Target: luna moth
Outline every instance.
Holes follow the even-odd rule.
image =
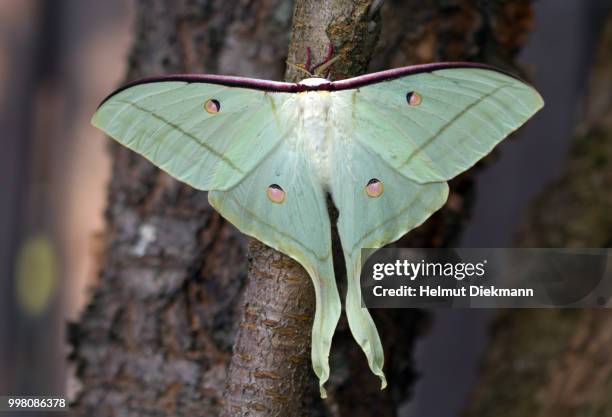
[[[123,86],[105,99],[94,115],[91,123],[122,144],[139,153],[172,176],[196,189],[208,191],[209,202],[221,215],[245,233],[297,260],[312,278],[316,296],[316,310],[312,331],[312,363],[324,398],[329,371],[328,359],[333,334],[342,309],[332,262],[331,228],[326,199],[328,194],[339,211],[337,226],[345,258],[348,280],[345,309],[352,334],[364,352],[372,372],[380,377],[382,390],[386,385],[383,350],[377,329],[367,309],[361,306],[360,272],[362,248],[378,248],[396,240],[423,222],[445,204],[448,194],[447,181],[471,167],[544,105],[536,89],[508,74],[488,66],[471,63],[438,63],[399,68],[336,81],[315,77],[292,83],[219,75],[174,75],[144,79]]]

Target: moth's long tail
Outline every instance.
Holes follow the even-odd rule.
[[[355,339],[366,355],[371,371],[381,379],[381,389],[385,388],[387,384],[383,370],[384,358],[384,353],[378,332],[374,322],[366,307],[362,307],[360,280],[361,266],[360,254],[352,256],[345,255],[348,281],[345,308],[350,329]]]
[[[341,312],[341,303],[334,275],[333,265],[330,258],[329,263],[321,264],[316,271],[308,271],[312,279],[314,285],[316,300],[316,307],[312,333],[312,348],[311,352],[313,369],[319,380],[320,392],[321,398],[326,398],[327,394],[323,384],[328,380],[330,371],[329,364],[329,355],[331,347],[332,338]]]

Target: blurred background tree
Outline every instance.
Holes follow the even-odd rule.
[[[464,416],[560,416],[603,416],[612,414],[612,361],[612,316],[608,310],[546,310],[502,311],[493,323],[491,340],[484,355],[480,379],[469,402]],[[577,127],[564,173],[544,189],[534,200],[526,214],[524,223],[517,238],[517,245],[524,247],[560,247],[583,248],[611,247],[612,240],[612,15],[608,15],[597,44],[596,55],[589,76],[581,119]]]

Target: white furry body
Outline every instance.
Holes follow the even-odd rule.
[[[297,111],[296,120],[300,127],[294,131],[298,133],[292,139],[297,149],[303,150],[319,180],[324,187],[329,189],[332,172],[332,162],[331,153],[342,145],[342,138],[347,137],[341,125],[344,118],[335,117],[333,113],[346,106],[342,102],[346,100],[347,95],[342,93],[331,93],[327,91],[309,91],[293,95],[295,101],[291,104]],[[322,78],[308,78],[299,83],[310,86],[317,86],[330,82]]]
[[[330,154],[332,138],[332,130],[329,125],[331,121],[330,115],[331,99],[329,92],[306,92],[298,95],[297,98],[299,113],[298,117],[299,123],[303,125],[298,130],[300,133],[297,138],[299,147],[303,149],[309,158],[315,172],[320,180],[325,186],[329,187],[331,170],[330,163]]]

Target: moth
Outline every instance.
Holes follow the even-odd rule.
[[[352,334],[363,350],[373,373],[381,378],[381,389],[387,385],[383,369],[384,355],[377,329],[367,309],[361,306],[360,272],[362,248],[379,248],[402,237],[437,211],[447,201],[449,180],[468,169],[543,107],[543,99],[533,87],[506,73],[489,66],[472,63],[438,63],[398,68],[337,81],[314,77],[291,83],[221,75],[176,75],[148,78],[125,85],[106,98],[94,114],[92,124],[179,180],[199,190],[207,190],[210,204],[236,228],[300,262],[311,278],[316,292],[316,310],[312,332],[312,362],[323,398],[330,371],[328,361],[332,338],[342,308],[334,274],[330,222],[326,200],[328,194],[339,212],[337,226],[343,250],[348,278],[345,309]]]

